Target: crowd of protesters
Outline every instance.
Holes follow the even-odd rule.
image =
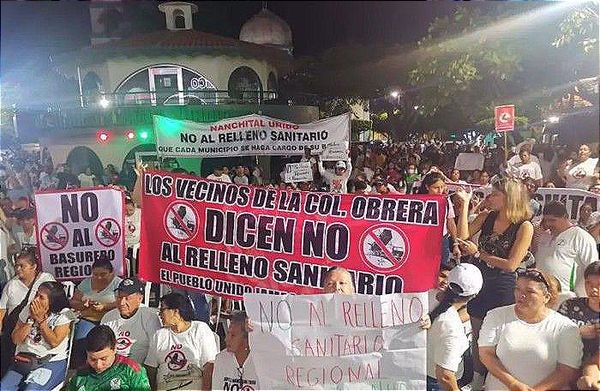
[[[351,145],[347,160],[323,161],[309,150],[299,161],[311,163],[314,181],[297,183],[285,182],[284,166],[267,177],[259,166],[216,167],[207,179],[244,185],[357,194],[447,194],[449,184],[458,189],[451,196],[444,224],[443,251],[437,288],[430,290],[430,314],[422,326],[429,329],[427,388],[433,390],[484,389],[489,390],[600,389],[598,346],[600,333],[600,264],[597,253],[600,242],[600,214],[591,203],[580,206],[578,223],[571,222],[565,205],[558,201],[545,202],[544,207],[530,197],[539,186],[586,190],[600,195],[597,144],[571,147],[540,145],[528,139],[514,148],[506,160],[503,148],[426,139],[403,143],[368,143]],[[49,273],[40,270],[32,193],[39,190],[115,185],[127,192],[126,242],[130,259],[136,256],[142,214],[139,207],[135,175],[108,165],[98,177],[87,166],[75,173],[68,164],[55,165],[46,150],[34,153],[15,148],[4,154],[0,167],[0,266],[2,338],[2,389],[50,390],[65,381],[69,390],[150,389],[222,389],[225,377],[260,390],[247,341],[251,323],[243,312],[232,312],[227,333],[211,315],[215,301],[197,293],[175,290],[157,298],[158,310],[144,306],[145,284],[134,275],[116,277],[110,262],[98,259],[92,267],[92,276],[82,281],[69,296]],[[323,281],[324,293],[353,294],[355,286],[350,274],[342,268],[332,268]],[[462,170],[454,166],[460,153],[481,154],[482,169]],[[484,199],[475,199],[473,187],[486,187],[490,190]],[[173,354],[172,345],[180,354]]]

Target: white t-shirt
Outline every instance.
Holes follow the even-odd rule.
[[[479,347],[496,347],[496,354],[503,365],[509,373],[520,381],[532,387],[551,374],[559,363],[574,368],[580,368],[583,346],[578,328],[574,322],[550,309],[547,317],[539,323],[531,324],[520,320],[515,313],[515,304],[490,310],[484,319],[478,342]],[[506,389],[506,386],[489,373],[486,380],[486,390],[492,390]]]
[[[105,324],[109,326],[115,334],[117,339],[116,348],[118,354],[134,359],[137,363],[143,363],[146,359],[148,352],[150,342],[154,335],[161,327],[161,323],[156,310],[148,307],[140,307],[132,317],[126,319],[122,317],[116,308],[106,313],[102,319],[100,324]]]
[[[91,277],[83,280],[77,288],[83,295],[84,299],[87,299],[101,303],[110,303],[116,300],[115,290],[118,286],[121,281],[120,277],[115,276],[105,289],[101,291],[93,291],[91,285]]]
[[[240,176],[234,176],[233,181],[235,183],[239,185],[248,185],[249,181],[248,182],[248,177],[244,175]]]
[[[126,215],[126,224],[125,241],[127,247],[133,247],[140,242],[141,216],[141,210],[137,207],[134,212],[131,216]]]
[[[33,325],[25,341],[16,347],[16,353],[26,352],[35,354],[41,358],[49,354],[56,355],[49,360],[51,361],[58,361],[66,359],[69,342],[69,338],[68,334],[59,345],[53,348],[46,342],[41,333],[38,326]],[[66,314],[72,311],[66,308],[57,314],[51,312],[46,321],[50,329],[53,330],[58,326],[71,323],[71,318]],[[25,324],[30,315],[29,306],[23,309],[19,315],[19,320]]]
[[[437,365],[443,368],[456,373],[462,360],[462,356],[469,347],[469,342],[467,338],[463,324],[458,313],[454,307],[451,307],[436,318],[427,334],[427,372],[428,376],[435,378],[435,370]]]
[[[221,391],[234,389],[245,390],[260,390],[251,351],[240,369],[235,354],[226,350],[222,350],[215,358],[214,367],[212,378],[212,389]],[[237,385],[238,388],[232,387],[232,385]]]
[[[515,167],[515,175],[521,179],[530,178],[537,181],[543,179],[541,168],[539,164],[533,161],[526,164],[519,163],[513,167]]]
[[[579,297],[585,296],[584,278],[583,274],[586,267],[591,263],[598,260],[598,253],[595,240],[588,232],[581,228],[576,226],[572,226],[558,235],[554,238],[547,232],[540,235],[538,247],[535,256],[537,268],[543,271],[553,275],[558,279],[561,285],[561,290],[565,292],[570,290],[570,281],[573,268],[575,268],[575,291]]]
[[[78,178],[80,182],[81,187],[93,187],[94,183],[95,175],[88,175],[84,173],[79,173]]]
[[[206,323],[193,320],[189,329],[181,333],[176,333],[168,328],[162,328],[156,332],[151,342],[145,364],[151,367],[157,368],[157,384],[159,390],[200,390],[202,385],[202,369],[206,363],[213,361],[218,351],[214,335]]]
[[[346,169],[342,175],[338,175],[334,172],[329,171],[324,169],[322,161],[319,160],[318,164],[318,168],[321,175],[325,181],[329,186],[329,191],[332,193],[338,193],[347,194],[347,182],[351,174],[352,170],[352,165],[349,160],[346,165]]]
[[[516,154],[508,160],[507,165],[509,170],[512,169],[519,164],[522,163],[520,156]],[[539,160],[537,156],[530,154],[531,160],[531,161],[539,164]]]
[[[575,188],[584,190],[588,190],[590,186],[594,183],[594,173],[595,169],[598,165],[599,158],[589,158],[585,161],[577,164],[573,166],[567,167],[566,174],[566,188]]]
[[[29,290],[29,289],[16,275],[5,285],[0,298],[0,309],[5,309],[7,315],[24,300]],[[32,301],[36,294],[39,285],[44,282],[55,281],[54,277],[50,274],[42,271],[32,285],[32,290],[28,299],[28,304]]]
[[[232,183],[231,179],[228,175],[224,174],[218,177],[213,174],[209,174],[206,179],[216,181],[228,183]]]
[[[22,250],[24,246],[25,247],[37,246],[37,231],[35,226],[32,233],[30,236],[27,236],[20,226],[13,229],[13,236],[16,241],[11,240],[9,244],[17,244],[17,247]]]

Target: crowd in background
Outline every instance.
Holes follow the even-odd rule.
[[[445,224],[438,286],[430,292],[428,376],[428,389],[483,389],[533,389],[600,389],[598,361],[600,267],[597,256],[600,243],[600,213],[592,203],[581,204],[578,223],[571,222],[565,205],[555,200],[542,206],[530,197],[541,186],[584,190],[600,194],[597,145],[565,146],[539,145],[529,139],[513,148],[506,159],[502,148],[423,139],[411,142],[352,144],[347,160],[324,162],[309,151],[299,160],[311,163],[314,181],[287,184],[283,165],[267,177],[259,166],[216,167],[207,179],[244,185],[358,194],[448,194],[448,184],[459,188],[450,198]],[[144,306],[145,286],[135,275],[122,279],[114,274],[110,261],[95,261],[92,276],[80,283],[69,297],[51,275],[40,271],[35,249],[37,238],[32,197],[33,191],[98,186],[118,186],[128,192],[126,234],[128,257],[136,257],[142,215],[136,194],[136,175],[108,164],[99,178],[87,167],[76,173],[66,164],[54,165],[46,149],[35,153],[16,148],[3,152],[0,168],[0,267],[3,369],[2,390],[25,385],[29,389],[49,389],[66,379],[68,354],[74,374],[68,388],[75,390],[108,389],[113,378],[141,389],[222,389],[222,378],[239,379],[240,390],[246,379],[258,390],[248,346],[248,321],[243,313],[232,313],[227,332],[214,319],[216,301],[197,293],[174,290],[156,300],[160,311]],[[460,153],[480,154],[483,162],[481,169],[461,170],[454,167]],[[333,270],[322,283],[326,293],[330,284],[351,286],[347,272]],[[487,187],[490,195],[478,200],[471,190],[477,186]],[[70,325],[76,319],[73,349],[68,344]],[[180,346],[186,361],[172,352],[170,346]]]

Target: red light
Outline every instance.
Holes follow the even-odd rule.
[[[110,133],[104,130],[99,130],[97,133],[96,138],[97,136],[97,141],[100,143],[104,143],[108,141],[110,137]]]
[[[127,131],[125,135],[128,140],[133,140],[135,137],[135,132],[131,130]]]

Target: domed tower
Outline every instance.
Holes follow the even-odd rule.
[[[284,20],[263,6],[262,10],[247,21],[242,27],[238,38],[242,41],[283,49],[291,54],[293,49],[292,34],[290,27]]]

